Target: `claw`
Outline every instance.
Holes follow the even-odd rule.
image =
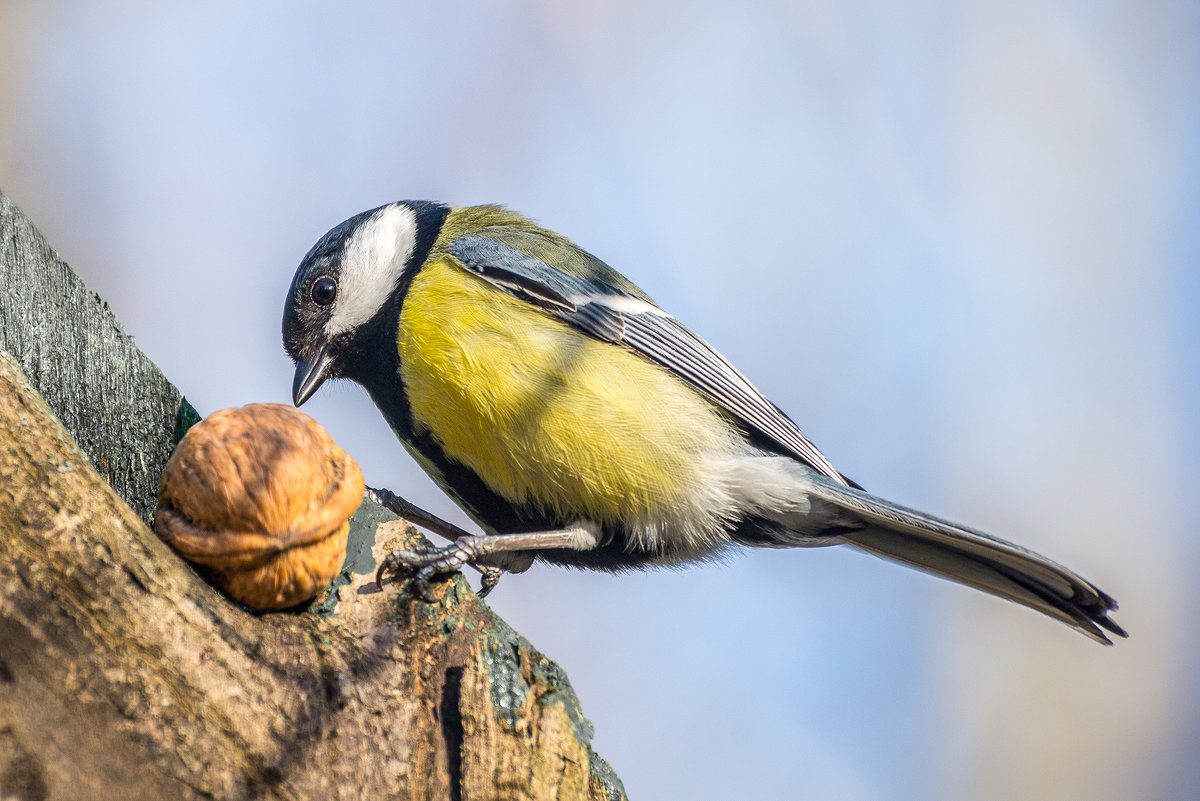
[[[413,580],[415,585],[416,593],[427,603],[435,603],[436,601],[432,593],[432,589],[430,581],[434,574],[433,570],[428,565],[419,569],[416,573]]]
[[[501,568],[494,566],[484,566],[479,568],[482,575],[480,589],[476,596],[482,598],[486,597],[499,582],[504,572]]]
[[[472,534],[417,507],[386,489],[366,487],[365,492],[369,499],[387,508],[405,520],[452,540],[452,544],[441,548],[390,551],[380,564],[376,574],[376,583],[381,589],[384,578],[389,571],[396,572],[403,568],[416,569],[414,579],[423,597],[429,600],[429,581],[436,575],[453,572],[465,564],[470,564],[481,572],[482,578],[478,597],[485,597],[498,583],[504,569],[493,565],[478,565],[476,559],[496,549],[488,546],[487,537]]]
[[[376,581],[380,588],[387,571],[397,572],[403,568],[415,571],[414,580],[418,593],[427,601],[432,600],[430,593],[430,582],[434,577],[455,572],[465,564],[472,563],[481,555],[481,537],[468,535],[459,538],[449,545],[422,550],[401,549],[390,551],[381,562],[376,574]],[[488,567],[480,569],[484,573],[483,594],[495,586],[499,579],[500,568]]]

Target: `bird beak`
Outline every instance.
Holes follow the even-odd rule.
[[[297,361],[293,384],[293,400],[296,407],[300,406],[309,399],[329,376],[332,359],[327,352],[327,346],[322,346],[312,360]]]

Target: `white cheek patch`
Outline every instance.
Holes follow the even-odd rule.
[[[381,210],[357,229],[346,244],[342,258],[338,290],[332,313],[325,326],[326,335],[331,336],[351,330],[370,320],[381,307],[394,289],[415,246],[417,222],[414,212],[408,206],[392,205]]]

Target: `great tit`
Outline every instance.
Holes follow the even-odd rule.
[[[1038,554],[997,538],[869,494],[840,473],[787,416],[730,363],[619,272],[557,233],[498,205],[452,208],[437,202],[403,200],[363,212],[330,229],[303,258],[287,293],[282,330],[286,351],[296,363],[293,400],[299,407],[330,377],[361,383],[410,454],[485,532],[426,553],[403,552],[399,562],[419,569],[422,579],[475,561],[521,571],[535,560],[612,571],[710,558],[735,545],[782,548],[847,544],[1036,609],[1103,643],[1125,631],[1107,616],[1118,604],[1090,582]]]

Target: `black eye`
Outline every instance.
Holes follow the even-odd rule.
[[[337,285],[333,278],[327,277],[322,277],[313,284],[311,292],[312,299],[317,305],[326,306],[332,303],[336,297],[337,289]]]

